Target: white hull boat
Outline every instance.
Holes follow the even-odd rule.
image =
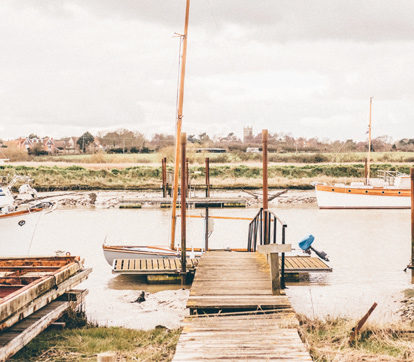
[[[117,245],[115,246],[103,245],[103,251],[105,258],[110,266],[112,267],[115,259],[150,259],[173,258],[180,258],[181,256],[180,251],[169,249],[169,248],[153,246],[127,246]],[[189,250],[189,255],[187,256],[192,258],[201,256],[202,252],[198,251]]]
[[[348,186],[343,184],[327,185],[316,185],[315,189],[318,206],[321,209],[409,209],[411,206],[411,197],[410,180],[409,176],[401,175],[396,177],[391,182],[380,179],[370,179],[370,185],[365,185],[362,183],[353,183]]]

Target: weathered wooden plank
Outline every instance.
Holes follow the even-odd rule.
[[[21,308],[29,303],[34,299],[62,282],[66,279],[78,272],[81,266],[79,263],[70,263],[70,264],[63,266],[51,274],[50,273],[40,278],[36,281],[26,286],[25,286],[6,296],[0,301],[0,321],[4,320]]]
[[[50,324],[62,316],[63,313],[76,302],[54,301],[35,313],[33,315],[29,322],[25,320],[16,324],[7,331],[1,334],[0,345],[0,360],[3,361],[10,357],[31,341],[35,337],[40,333]],[[22,324],[26,328],[22,329]]]
[[[59,284],[56,289],[54,288],[43,294],[26,305],[22,307],[9,317],[0,323],[0,331],[10,327],[20,320],[29,316],[36,311],[37,311],[45,306],[49,303],[70,290],[83,281],[87,279],[88,275],[91,273],[92,269],[88,268],[80,271],[71,277]]]

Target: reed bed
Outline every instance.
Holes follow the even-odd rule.
[[[132,190],[159,189],[161,185],[161,167],[148,166],[144,165],[131,167],[107,169],[105,168],[93,169],[75,165],[70,167],[44,166],[33,167],[25,166],[8,166],[0,166],[0,177],[5,176],[9,178],[16,174],[28,176],[33,180],[32,186],[41,191],[68,190]],[[362,179],[364,171],[364,164],[318,164],[314,165],[272,165],[268,168],[270,188],[313,189],[312,182],[346,182]],[[210,166],[210,179],[214,188],[223,189],[252,188],[261,187],[262,170],[260,166],[250,165],[214,165]],[[374,178],[380,170],[393,170],[409,174],[410,165],[398,164],[373,164],[371,168],[371,174]],[[204,166],[192,165],[190,169],[190,177],[193,184],[204,184]],[[172,165],[168,168],[172,173]]]
[[[410,326],[399,324],[391,325],[386,327],[369,324],[363,328],[357,341],[350,345],[349,340],[352,329],[358,322],[343,318],[329,318],[325,320],[315,319],[310,319],[302,315],[299,316],[300,326],[299,332],[303,341],[307,343],[312,357],[314,361],[406,361],[412,361],[414,358],[414,330]]]

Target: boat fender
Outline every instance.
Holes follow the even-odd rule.
[[[18,220],[18,224],[21,228],[24,224],[25,226],[26,221],[24,220],[20,220],[19,222]]]

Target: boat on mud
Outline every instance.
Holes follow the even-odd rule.
[[[18,196],[14,197],[11,191],[12,186],[22,177],[15,176],[9,184],[0,186],[0,228],[6,224],[11,224],[20,226],[24,226],[27,222],[36,217],[41,213],[48,213],[54,210],[56,205],[51,202],[36,202],[37,194],[36,190],[35,190],[27,184],[20,185]]]

